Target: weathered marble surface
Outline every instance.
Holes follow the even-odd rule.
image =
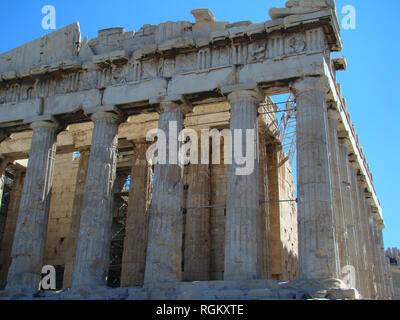
[[[182,259],[183,210],[183,167],[178,164],[169,164],[174,161],[177,163],[178,157],[178,149],[169,151],[166,156],[167,164],[155,163],[153,196],[150,211],[150,215],[146,267],[144,283],[147,284],[169,281],[180,281],[182,277],[181,263]],[[187,106],[172,102],[163,102],[161,105],[159,125],[159,129],[163,130],[166,135],[167,141],[167,151],[173,140],[178,147],[178,133],[183,129],[183,121],[184,115],[188,110]],[[177,131],[170,136],[170,122],[174,123]]]
[[[380,230],[384,225],[371,174],[334,73],[343,69],[343,61],[330,61],[330,53],[341,48],[338,24],[332,1],[312,0],[287,1],[286,8],[272,10],[274,20],[255,24],[248,21],[234,23],[218,22],[209,10],[193,10],[196,23],[186,21],[168,22],[155,26],[146,25],[136,33],[119,28],[100,30],[97,39],[81,42],[78,24],[64,28],[65,34],[57,38],[57,32],[49,36],[47,46],[40,39],[0,56],[0,116],[2,127],[1,139],[15,130],[26,130],[33,116],[49,117],[56,115],[65,124],[87,120],[86,114],[102,110],[93,117],[95,129],[92,138],[92,147],[84,200],[72,295],[92,297],[101,292],[107,272],[111,221],[112,188],[116,166],[117,122],[110,110],[129,113],[139,110],[154,112],[161,104],[160,128],[166,129],[167,120],[176,120],[180,130],[186,110],[180,103],[190,106],[231,100],[231,128],[257,128],[257,110],[254,97],[242,100],[226,89],[233,86],[243,89],[255,88],[265,95],[286,92],[291,88],[296,95],[298,123],[299,228],[300,240],[300,278],[340,279],[341,267],[351,264],[360,269],[356,257],[363,256],[371,286],[365,289],[371,298],[385,298],[388,294],[388,286],[384,276],[386,268],[381,253]],[[166,298],[199,296],[192,287],[169,295],[166,284],[155,283],[181,280],[183,187],[182,168],[177,165],[158,165],[155,171],[155,189],[151,211],[145,281],[146,289],[133,289],[132,297]],[[262,269],[259,203],[259,185],[258,168],[255,162],[255,173],[242,179],[230,172],[227,193],[225,279],[256,279],[261,277]],[[246,292],[242,282],[239,289],[233,285],[228,291],[212,283],[204,283],[205,295],[218,298],[242,297],[281,298],[280,291],[266,291],[265,286]],[[27,245],[19,241],[22,250],[15,255],[15,263],[10,270],[10,285],[31,290],[38,277],[39,263],[35,263],[35,272],[15,282],[16,275],[25,267],[33,269],[31,263],[24,263]],[[349,145],[336,151],[337,139],[333,121],[328,124],[327,103],[338,111],[341,129],[348,135]],[[310,292],[322,298],[340,296],[345,291],[355,297],[354,290],[335,287],[332,291],[320,293],[321,283],[299,283],[290,285],[317,288]],[[358,231],[365,231],[363,254],[359,255],[360,247],[351,245],[356,241],[354,224],[358,209],[365,216]],[[336,233],[338,221],[333,213],[340,204],[342,208],[341,224],[345,249],[338,253],[342,244]],[[90,133],[83,137],[63,135],[63,139],[72,139],[68,146],[90,144]],[[0,147],[2,154],[20,156],[8,139]],[[358,186],[350,174],[349,159],[359,174]],[[334,173],[340,175],[335,187],[341,189],[341,202],[335,198]],[[39,230],[43,231],[46,210],[41,210]],[[20,60],[28,49],[33,52],[31,59]],[[350,184],[357,194],[345,192]],[[293,288],[285,288],[293,298]],[[171,284],[181,289],[186,284]],[[43,254],[35,250],[35,259]],[[21,227],[20,233],[29,232]],[[125,138],[135,133],[126,133]]]
[[[5,295],[0,293],[0,300],[5,300],[9,299],[18,300],[304,300],[308,299],[329,300],[350,300],[359,299],[360,297],[357,291],[353,289],[348,289],[341,281],[300,280],[288,282],[281,282],[274,280],[243,280],[241,281],[212,281],[190,282],[175,282],[156,284],[152,286],[144,287],[135,287],[111,289],[106,287],[99,287],[95,291],[88,287],[84,287],[76,291],[69,290],[57,293],[51,292],[43,292],[34,296],[30,295]]]
[[[256,91],[248,90],[238,90],[229,94],[228,98],[231,105],[231,122],[230,129],[233,137],[232,142],[233,148],[232,153],[235,154],[237,147],[245,156],[249,153],[248,149],[252,147],[254,152],[253,157],[252,170],[250,174],[239,173],[245,167],[236,163],[234,156],[228,171],[226,221],[225,234],[225,267],[224,280],[234,280],[257,279],[261,278],[262,267],[261,252],[261,243],[262,239],[260,226],[261,222],[260,199],[260,191],[258,153],[258,125],[257,114],[259,97]],[[253,139],[249,144],[247,141],[247,130],[252,130],[253,134]],[[241,130],[241,141],[236,139],[235,130]]]
[[[18,220],[11,254],[12,260],[8,273],[6,290],[11,291],[22,290],[33,291],[37,290],[38,285],[43,264],[43,259],[47,230],[50,200],[55,156],[56,152],[56,131],[58,124],[53,122],[38,121],[32,123],[33,135],[31,146],[30,157],[21,198],[18,216]]]
[[[94,127],[84,195],[77,248],[73,275],[72,288],[78,288],[84,286],[98,286],[105,285],[108,272],[110,251],[111,235],[113,195],[113,189],[116,173],[116,163],[118,139],[117,133],[118,129],[118,117],[115,113],[99,112],[92,115],[92,119],[94,123]]]
[[[340,263],[335,221],[332,175],[332,162],[329,156],[329,138],[328,134],[326,98],[327,86],[323,79],[315,78],[307,78],[294,83],[297,105],[297,159],[298,190],[299,251],[300,279],[313,278],[340,278]]]
[[[138,286],[143,285],[144,279],[148,238],[149,216],[149,211],[151,195],[152,181],[152,172],[151,167],[148,163],[146,157],[146,152],[149,146],[145,143],[136,143],[134,149],[134,154],[132,162],[131,175],[131,184],[130,188],[126,221],[126,236],[124,242],[124,250],[122,259],[121,286],[125,287],[132,286]]]

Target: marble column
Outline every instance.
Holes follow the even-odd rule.
[[[79,233],[73,277],[72,288],[87,287],[105,286],[108,273],[110,253],[110,249],[113,207],[113,190],[116,174],[117,151],[118,141],[118,128],[119,118],[116,114],[109,112],[97,112],[91,116],[94,126],[83,201]]]
[[[394,300],[395,296],[393,281],[393,279],[391,271],[390,259],[386,258],[386,262],[387,278],[389,289],[389,298],[390,300]]]
[[[364,198],[366,211],[367,215],[367,220],[368,236],[370,256],[370,267],[372,274],[371,280],[373,280],[374,290],[373,298],[377,299],[381,299],[380,283],[378,267],[376,259],[376,249],[375,236],[373,228],[373,218],[370,204],[368,199]],[[364,196],[365,198],[365,191]]]
[[[231,115],[230,126],[232,137],[232,153],[235,154],[236,148],[241,148],[243,154],[247,154],[248,147],[254,151],[252,162],[253,171],[239,175],[238,169],[243,166],[238,164],[234,156],[228,170],[227,198],[225,240],[225,263],[224,280],[244,280],[257,279],[261,278],[262,272],[261,245],[262,238],[260,224],[261,226],[260,199],[260,188],[258,154],[258,119],[257,115],[259,98],[256,92],[252,90],[239,90],[229,94],[228,99],[231,106]],[[253,130],[254,138],[249,146],[246,138],[247,130]],[[239,135],[235,136],[235,130],[242,130],[238,131],[242,138],[241,141],[237,139]]]
[[[352,201],[354,205],[355,213],[355,227],[358,244],[359,244],[358,249],[360,280],[361,280],[360,287],[360,292],[363,298],[368,297],[370,292],[368,275],[367,264],[368,266],[366,247],[365,232],[363,231],[362,222],[363,217],[360,206],[359,191],[357,180],[358,165],[355,161],[350,163],[351,169],[351,187]]]
[[[356,288],[360,288],[360,269],[359,264],[360,258],[358,255],[358,248],[359,244],[357,240],[357,235],[355,230],[357,221],[355,219],[355,208],[352,196],[352,191],[350,165],[348,154],[348,149],[350,146],[350,142],[348,138],[339,138],[339,143],[340,175],[342,187],[344,215],[345,221],[345,227],[348,243],[348,252],[349,258],[347,262],[350,267],[355,272],[349,276],[354,280]]]
[[[374,273],[373,253],[371,243],[371,234],[369,225],[369,221],[370,217],[369,214],[368,205],[365,198],[365,190],[366,186],[365,179],[362,175],[358,175],[357,178],[359,190],[358,189],[359,197],[360,210],[362,217],[360,221],[364,237],[364,241],[367,261],[366,267],[368,276],[369,296],[364,298],[369,298],[374,299],[377,297],[376,286],[376,281]]]
[[[71,288],[72,284],[74,268],[76,256],[81,217],[84,194],[85,194],[85,186],[86,178],[89,162],[90,150],[80,150],[79,166],[77,175],[76,184],[74,198],[71,216],[71,224],[68,239],[67,249],[65,261],[65,265],[63,281],[63,285],[64,289]]]
[[[135,143],[131,172],[131,178],[126,223],[126,235],[124,241],[124,249],[122,261],[121,282],[121,287],[138,286],[142,286],[144,282],[145,267],[146,261],[146,255],[148,239],[149,219],[149,209],[150,205],[152,172],[151,167],[146,158],[146,152],[149,146],[145,143]]]
[[[211,230],[211,280],[223,280],[224,276],[225,234],[226,208],[219,206],[217,207],[211,208],[210,232]],[[221,164],[214,164],[210,165],[211,177],[211,192],[210,194],[211,204],[226,204],[227,180],[227,173],[229,165],[225,164],[224,151],[225,143],[229,143],[221,138],[220,148],[221,160]],[[211,152],[217,152],[217,150],[212,149]]]
[[[196,208],[210,205],[210,166],[207,164],[194,164],[190,163],[187,169],[187,181],[188,187],[186,203],[187,210],[186,213],[185,236],[184,251],[184,280],[189,281],[199,281],[210,280],[211,252],[210,215],[210,208]],[[201,149],[201,145],[199,140],[199,156]]]
[[[31,292],[38,290],[39,281],[40,281],[46,239],[54,166],[56,150],[56,131],[58,126],[55,122],[41,121],[31,123],[33,131],[29,160],[19,208],[18,219],[12,250],[12,261],[8,273],[6,290],[20,290]]]
[[[373,238],[374,259],[374,263],[376,267],[375,272],[375,273],[377,280],[378,292],[379,294],[378,299],[380,300],[384,300],[385,298],[384,278],[383,274],[384,272],[382,266],[381,250],[379,241],[378,230],[378,224],[373,212],[371,210],[371,217],[372,215],[371,222],[370,220],[372,230]]]
[[[177,138],[183,127],[183,123],[184,115],[188,110],[187,106],[172,102],[161,102],[160,109],[159,129],[165,133],[166,139],[166,164],[159,163],[155,164],[152,202],[150,208],[150,215],[145,277],[145,285],[157,282],[180,281],[182,278],[182,245],[183,223],[182,206],[183,208],[183,166],[179,165],[177,161],[178,157],[178,150],[174,150],[173,144],[179,145],[177,142]]]
[[[311,279],[340,278],[340,263],[336,231],[331,162],[329,146],[327,109],[326,100],[327,88],[322,78],[307,78],[295,82],[293,87],[296,98],[297,110],[297,167],[298,193],[299,257],[300,279]]]
[[[17,165],[13,165],[13,172],[14,178],[11,191],[10,200],[8,207],[7,214],[3,236],[1,244],[0,257],[0,290],[4,289],[6,283],[8,270],[11,263],[11,254],[13,241],[15,234],[17,224],[18,216],[18,212],[24,183],[25,171],[26,171],[24,167]]]
[[[346,224],[344,201],[344,193],[341,175],[341,160],[339,148],[337,124],[340,116],[337,110],[328,109],[328,120],[330,151],[332,180],[334,191],[335,216],[336,228],[340,262],[340,270],[342,271],[344,267],[348,266],[350,264],[349,257],[349,247]]]
[[[382,230],[383,232],[383,224],[378,222],[377,227],[378,249],[382,272],[382,282],[384,290],[384,299],[389,300],[391,295],[390,292],[390,288],[388,278],[387,267],[385,251],[383,237]]]

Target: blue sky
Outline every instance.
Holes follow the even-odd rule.
[[[336,0],[340,20],[342,19],[341,8],[346,5],[353,5],[357,11],[357,21],[356,30],[341,30],[344,48],[340,55],[346,55],[348,63],[348,71],[339,73],[338,80],[342,85],[342,91],[348,103],[348,108],[358,133],[374,177],[376,190],[382,206],[384,218],[387,226],[384,232],[385,247],[400,247],[400,216],[397,202],[400,198],[400,173],[394,161],[400,158],[399,131],[400,108],[397,85],[400,72],[398,54],[400,50],[397,21],[400,10],[400,0],[369,1],[361,0]],[[218,20],[234,22],[244,20],[259,22],[269,20],[268,11],[269,7],[283,7],[286,0],[205,0],[201,1],[167,0],[136,1],[132,0],[79,0],[21,0],[17,1],[3,1],[0,16],[0,52],[4,52],[50,32],[42,29],[41,22],[43,15],[40,11],[44,5],[52,5],[56,8],[57,29],[76,21],[80,22],[82,36],[88,35],[89,39],[96,37],[98,29],[114,27],[124,27],[128,30],[139,30],[143,24],[156,24],[167,21],[187,20],[195,21],[189,12],[195,8],[210,8]]]

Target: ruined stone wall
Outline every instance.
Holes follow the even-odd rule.
[[[73,153],[60,154],[57,154],[55,164],[53,185],[51,198],[47,237],[44,261],[44,265],[64,266],[67,247],[67,240],[69,233],[71,222],[71,216],[75,191],[76,181],[79,162],[79,158],[75,158]]]
[[[226,208],[212,208],[211,213],[211,280],[223,280],[224,271],[225,243],[225,230]],[[214,205],[225,204],[226,202],[227,175],[228,165],[224,164],[223,155],[223,143],[221,143],[221,164],[215,164],[211,165],[211,204]]]
[[[297,279],[298,275],[298,245],[297,240],[298,236],[297,229],[297,207],[296,202],[292,201],[280,202],[280,232],[282,256],[282,280],[287,281]],[[280,200],[295,200],[295,185],[293,179],[292,170],[289,161],[282,161],[287,157],[281,150],[278,154],[279,162],[283,163],[279,168],[278,172],[279,178]]]

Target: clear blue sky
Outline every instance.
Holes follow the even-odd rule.
[[[340,20],[342,17],[341,8],[346,5],[353,5],[357,11],[357,23],[356,30],[342,30],[344,49],[341,55],[347,56],[348,68],[347,72],[340,72],[338,78],[348,103],[348,107],[362,144],[375,180],[375,185],[383,210],[384,218],[387,226],[384,232],[385,247],[400,247],[400,216],[397,201],[400,201],[400,174],[395,163],[400,157],[399,139],[400,97],[397,87],[399,72],[398,54],[400,50],[397,22],[399,18],[400,0],[367,1],[363,0],[336,0]],[[2,1],[2,9],[0,13],[0,52],[4,52],[48,33],[41,28],[42,13],[41,8],[47,4],[55,6],[57,15],[57,29],[76,21],[80,21],[82,36],[88,35],[89,39],[96,37],[98,29],[113,27],[124,27],[128,30],[139,30],[143,24],[156,24],[167,21],[187,20],[194,21],[190,13],[193,8],[210,8],[218,20],[232,22],[246,20],[257,22],[269,20],[268,11],[269,7],[283,7],[285,0],[208,0],[198,1],[176,0],[151,0],[146,1],[124,0],[45,0],[16,0],[14,1]]]

